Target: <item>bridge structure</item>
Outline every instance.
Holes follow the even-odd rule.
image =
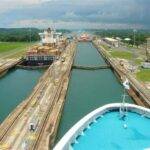
[[[51,147],[53,143],[55,138],[56,132],[61,114],[69,81],[71,68],[73,63],[75,52],[76,42],[73,42],[68,45],[66,49],[61,55],[60,59],[54,62],[40,79],[38,83],[29,97],[20,104],[6,119],[0,126],[0,149],[17,150],[47,150]],[[30,130],[30,125],[34,124],[36,130]]]
[[[72,68],[75,69],[88,70],[93,70],[106,69],[110,68],[110,66],[109,65],[105,65],[93,66],[85,66],[77,65],[73,65]]]

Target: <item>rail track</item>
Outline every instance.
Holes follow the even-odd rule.
[[[35,140],[35,142],[32,147],[31,150],[40,150],[39,148],[41,144],[42,146],[41,142],[43,137],[43,134],[46,128],[47,131],[46,127],[49,120],[49,118],[54,108],[55,110],[55,108],[51,106],[55,106],[55,103],[56,105],[61,96],[61,94],[63,90],[66,78],[67,75],[68,77],[68,69],[69,69],[70,71],[71,70],[71,66],[73,65],[68,64],[68,65],[67,69],[68,68],[61,76],[60,78],[60,82],[56,91],[55,90],[55,94],[53,98],[50,98],[54,100],[52,102],[48,109],[47,114],[46,112],[45,118],[44,116],[42,123],[43,121],[43,125],[42,125],[40,130],[39,133],[37,140]],[[74,53],[73,56],[71,57],[74,57]],[[50,128],[49,126],[48,128]],[[73,63],[73,60],[72,61]]]
[[[41,112],[41,116],[39,116],[40,122],[35,133],[35,139],[31,141],[30,140],[28,145],[30,150],[37,150],[37,149],[39,145],[44,131],[48,121],[50,115],[53,109],[53,104],[54,106],[57,102],[60,96],[63,89],[63,85],[65,80],[65,76],[68,64],[67,62],[66,66],[66,70],[62,70],[62,74],[60,76],[58,84],[54,85],[53,82],[54,80],[52,76],[52,67],[50,67],[40,79],[37,85],[33,90],[33,93],[15,109],[12,114],[9,115],[6,119],[0,126],[0,149],[2,149],[3,145],[7,144],[7,147],[4,147],[4,149],[10,149],[17,150],[22,146],[21,144],[27,139],[30,134],[30,132],[28,132],[27,126],[27,122],[36,116],[35,115],[35,114],[39,114],[40,112],[36,106],[36,104],[44,106],[45,110]],[[18,136],[16,135],[11,136],[14,131],[16,131],[15,129],[20,132]],[[53,92],[51,93],[53,94],[49,94],[49,91]],[[43,105],[43,102],[47,102],[45,103]],[[68,58],[68,62],[70,61]],[[48,104],[47,100],[49,100]],[[50,90],[53,89],[54,91]],[[43,94],[41,92],[42,90]]]
[[[58,100],[60,96],[60,94],[63,88],[62,83],[63,85],[64,80],[62,80],[59,86],[59,88],[56,92],[52,102],[48,109],[47,114],[46,112],[45,119],[44,117],[42,122],[43,122],[42,128],[41,126],[40,132],[37,139],[33,145],[31,150],[37,150],[40,144],[40,142],[42,138],[42,136],[44,132],[45,128],[47,124],[47,122],[51,113],[51,112],[53,109],[52,110],[52,105],[54,105],[57,101],[55,100]]]
[[[30,96],[27,102],[23,107],[17,114],[17,115],[12,118],[13,119],[9,118],[10,116],[12,115],[8,116],[7,120],[8,119],[9,119],[9,124],[6,128],[3,126],[6,126],[2,124],[0,128],[1,130],[2,131],[4,132],[0,133],[0,144],[3,144],[3,142],[5,139],[9,134],[14,127],[16,123],[17,124],[19,120],[26,111],[26,110],[30,105],[31,107],[32,102],[34,101],[34,97],[36,96],[39,91],[40,90],[47,84],[44,82],[41,87],[41,82],[39,79],[39,82],[34,90],[33,94]],[[47,73],[48,72],[44,73],[47,74]],[[15,111],[14,112],[15,114]]]

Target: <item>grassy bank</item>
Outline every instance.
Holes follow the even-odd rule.
[[[21,42],[1,42],[0,45],[0,53],[6,52],[14,50],[21,48],[22,48],[26,47],[30,45],[29,43]]]
[[[150,69],[141,69],[136,75],[139,80],[145,82],[150,82]]]
[[[103,48],[107,50],[110,50],[110,47],[106,45],[102,45]]]
[[[0,58],[14,58],[22,56],[26,51],[30,45],[34,44],[32,42],[32,44],[24,42],[1,42],[0,45]]]
[[[132,53],[124,51],[113,51],[109,53],[113,56],[113,57],[118,58],[130,60],[132,57]]]

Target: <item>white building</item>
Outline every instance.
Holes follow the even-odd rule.
[[[104,38],[104,41],[108,44],[115,47],[119,47],[119,40],[112,38]]]

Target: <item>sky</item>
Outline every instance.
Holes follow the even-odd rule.
[[[1,28],[5,27],[9,28],[10,27],[31,27],[44,28],[51,27],[55,28],[72,29],[101,29],[99,28],[106,29],[124,29],[128,28],[133,29],[150,29],[150,0],[0,0],[0,26]]]

